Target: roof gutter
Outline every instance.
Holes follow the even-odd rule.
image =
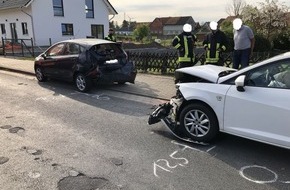
[[[31,21],[32,29],[32,33],[33,45],[35,45],[36,44],[35,39],[35,38],[34,23],[32,15],[29,14],[23,10],[23,7],[25,6],[23,6],[20,8],[22,12],[30,17]],[[30,2],[32,2],[31,0]]]
[[[31,0],[25,4],[24,7],[28,7],[33,1],[34,0]]]
[[[115,9],[111,4],[109,1],[110,0],[103,0],[105,4],[106,4],[108,9],[110,10],[111,9],[112,16],[113,15],[119,14],[118,13]]]
[[[112,16],[113,17],[109,19],[109,21],[113,20],[115,16],[115,14]]]

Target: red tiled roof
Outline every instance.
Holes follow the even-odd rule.
[[[193,18],[189,16],[184,16],[186,17],[165,17],[155,18],[158,19],[162,24],[163,25],[182,25],[186,23],[190,18]]]

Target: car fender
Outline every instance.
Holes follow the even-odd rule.
[[[219,122],[220,131],[221,130],[223,130],[224,107],[226,94],[231,85],[223,85],[212,83],[182,83],[180,84],[179,85],[179,89],[183,96],[186,101],[198,100],[203,102],[210,106],[211,108],[215,113]]]

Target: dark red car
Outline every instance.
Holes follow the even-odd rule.
[[[85,92],[91,89],[94,82],[103,81],[118,82],[116,83],[123,84],[127,82],[134,83],[137,72],[134,63],[128,61],[127,53],[122,48],[121,44],[101,39],[91,39],[77,39],[62,41],[55,44],[50,47],[43,53],[36,57],[34,67],[37,80],[43,82],[47,80],[47,78],[55,78],[70,81],[74,81],[78,91]]]

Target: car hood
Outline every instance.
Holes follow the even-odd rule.
[[[201,66],[196,66],[181,68],[176,70],[175,72],[178,74],[178,73],[182,73],[194,76],[211,82],[216,83],[218,79],[218,78],[237,71],[238,70],[226,67],[225,67],[213,65],[199,65]]]

